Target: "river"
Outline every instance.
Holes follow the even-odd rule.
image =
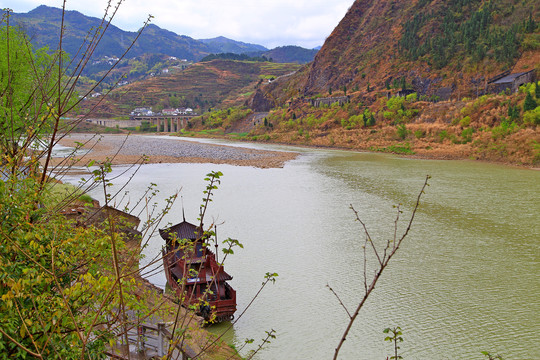
[[[246,338],[262,339],[273,328],[278,336],[257,355],[257,359],[330,359],[347,324],[348,316],[327,286],[331,286],[351,312],[363,294],[363,231],[349,206],[353,204],[378,245],[393,235],[396,204],[403,204],[401,232],[427,174],[432,176],[409,235],[383,275],[356,321],[341,352],[341,359],[384,359],[392,354],[392,345],[384,341],[383,329],[400,325],[404,333],[400,353],[405,359],[485,359],[481,351],[502,355],[506,359],[540,359],[540,280],[540,172],[536,171],[468,161],[442,161],[409,159],[383,154],[308,149],[252,144],[253,148],[300,151],[301,155],[281,168],[269,169],[209,164],[151,164],[142,166],[127,188],[132,204],[150,182],[158,184],[160,201],[180,188],[187,220],[195,224],[205,185],[204,176],[214,169],[225,173],[206,217],[224,223],[217,228],[220,240],[230,237],[237,239],[245,246],[228,259],[225,268],[234,278],[231,284],[237,290],[239,311],[243,310],[260,287],[266,272],[279,273],[276,283],[268,285],[244,316],[237,322],[227,340],[239,347]],[[164,220],[173,224],[182,221],[182,205],[178,201]],[[145,252],[148,260],[157,254],[163,244],[159,236],[154,236]],[[125,167],[115,167],[112,175],[119,175],[113,183],[124,184],[128,174],[120,175]],[[149,280],[164,287],[165,278],[161,272]],[[231,143],[212,140],[200,140],[215,143]]]

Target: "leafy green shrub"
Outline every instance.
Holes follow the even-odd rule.
[[[489,95],[483,95],[477,99],[472,103],[471,103],[466,106],[461,110],[461,114],[464,116],[469,116],[477,112],[480,107],[481,106],[485,104],[489,98]]]
[[[234,123],[239,121],[245,118],[251,114],[253,110],[243,107],[241,108],[229,108],[225,110],[220,110],[211,112],[202,116],[202,124],[206,127],[213,129],[220,128],[218,127],[228,128]]]
[[[406,127],[405,123],[397,126],[396,131],[397,137],[402,140],[406,139],[410,132]]]
[[[523,121],[525,124],[536,125],[540,125],[540,105],[533,110],[525,112],[523,116]]]
[[[384,111],[383,114],[384,118],[389,119],[394,119],[394,118],[396,114],[394,112],[388,111]]]
[[[518,128],[517,124],[514,122],[510,122],[506,119],[504,119],[499,126],[497,126],[491,129],[493,139],[503,138],[510,134],[514,133]]]
[[[533,155],[534,153],[533,163],[538,164],[536,163],[540,163],[540,143],[533,141],[532,148],[533,146]]]
[[[341,124],[345,129],[349,130],[353,128],[357,128],[362,127],[364,122],[364,118],[362,114],[358,114],[360,115],[354,115],[350,117],[347,119],[341,119]]]
[[[406,101],[410,103],[418,101],[417,100],[417,93],[413,93],[406,96]]]
[[[93,199],[90,195],[86,194],[83,194],[79,196],[78,199],[79,200],[83,202],[88,204],[92,204],[93,200]]]
[[[536,84],[534,83],[527,83],[519,87],[519,92],[523,94],[532,93],[530,92],[535,92]]]
[[[316,118],[314,114],[309,114],[305,120],[305,124],[306,122],[307,127],[312,128],[318,124],[319,123],[319,119]]]
[[[425,137],[425,131],[421,130],[418,130],[414,132],[414,136],[418,139]]]
[[[365,109],[362,114],[353,115],[346,119],[341,119],[341,126],[348,130],[355,128],[369,127],[375,125],[376,121],[374,114],[368,109]]]
[[[405,122],[411,119],[418,114],[418,110],[410,107],[410,103],[417,101],[415,92],[414,94],[410,94],[407,98],[403,97],[393,97],[387,100],[385,105],[386,105],[387,110],[383,111],[383,115],[386,119],[390,119],[397,123]]]
[[[464,127],[468,127],[469,126],[471,122],[471,118],[469,116],[465,116],[465,117],[461,119],[459,123],[460,125],[460,126]]]
[[[472,141],[472,136],[474,132],[474,129],[472,128],[463,129],[463,130],[461,134],[462,139],[462,143],[465,144]]]
[[[157,125],[152,125],[152,123],[147,121],[142,121],[140,126],[139,129],[142,132],[156,132],[157,130]]]
[[[441,142],[442,142],[446,139],[449,138],[449,135],[447,130],[442,130],[438,135]]]
[[[384,340],[393,343],[394,349],[394,355],[389,358],[390,360],[394,360],[403,359],[403,357],[399,355],[398,354],[398,349],[400,348],[398,345],[399,342],[403,342],[402,331],[400,327],[399,326],[397,327],[391,328],[387,328],[383,330],[383,333],[387,334],[391,334],[388,336],[386,336]]]
[[[391,98],[387,100],[386,105],[387,108],[392,111],[396,111],[404,106],[405,98],[401,97],[391,97]]]

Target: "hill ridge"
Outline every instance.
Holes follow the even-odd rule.
[[[455,96],[472,96],[478,87],[489,78],[505,70],[524,71],[534,69],[539,72],[540,31],[538,27],[540,10],[539,2],[528,0],[517,3],[507,0],[479,1],[450,0],[445,2],[425,0],[410,1],[382,0],[356,0],[329,36],[307,70],[282,86],[269,87],[270,97],[278,99],[278,104],[284,104],[290,97],[322,95],[338,90],[359,91],[365,93],[389,91],[396,92],[400,82],[410,87],[415,87],[426,96],[438,96],[448,94]],[[444,89],[443,93],[438,94],[439,89]]]

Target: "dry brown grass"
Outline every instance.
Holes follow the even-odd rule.
[[[341,120],[363,112],[365,107],[356,104],[359,99],[353,98],[352,103],[344,107],[314,108],[304,101],[297,100],[292,102],[289,107],[272,112],[269,117],[278,125],[270,132],[272,141],[295,144],[362,150],[376,150],[398,145],[409,146],[416,156],[440,159],[473,159],[526,166],[536,166],[540,161],[538,146],[540,142],[540,127],[523,124],[519,118],[509,129],[500,124],[507,120],[510,103],[521,109],[525,94],[518,93],[510,95],[491,95],[470,100],[454,100],[435,103],[418,101],[411,104],[406,104],[407,109],[414,108],[418,110],[418,114],[404,124],[409,132],[404,136],[398,136],[398,129],[393,120],[383,117],[386,110],[386,97],[373,102],[368,109],[376,114],[376,125],[368,128],[356,126],[349,130],[342,127]],[[270,130],[260,128],[252,133],[259,136]],[[324,120],[314,125],[309,125],[309,118]]]

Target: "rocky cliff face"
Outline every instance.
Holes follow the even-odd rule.
[[[306,95],[327,91],[331,88],[337,89],[352,82],[360,71],[359,66],[367,58],[372,56],[368,53],[372,50],[371,44],[385,43],[389,48],[393,48],[391,33],[392,25],[396,20],[383,20],[375,26],[371,20],[375,18],[384,19],[393,6],[394,0],[365,0],[363,1],[355,1],[343,19],[328,38],[316,57],[312,65],[305,88]],[[372,59],[377,63],[383,59]]]
[[[266,97],[264,96],[263,92],[259,89],[257,89],[254,94],[246,103],[247,106],[251,109],[256,112],[266,112],[271,110],[276,104],[272,101]]]

